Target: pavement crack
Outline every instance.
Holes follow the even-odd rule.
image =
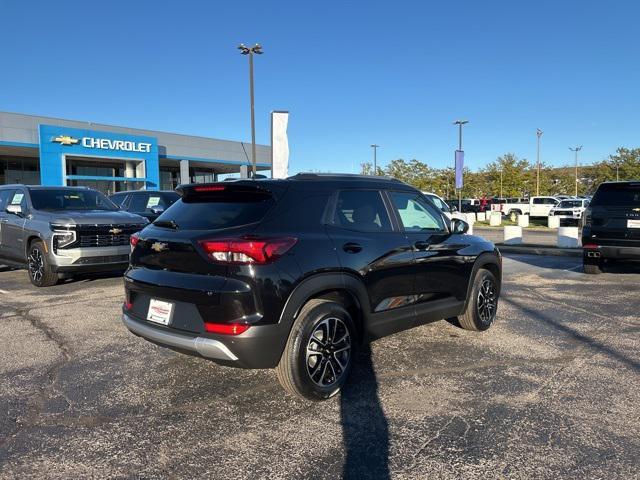
[[[39,388],[39,391],[28,399],[28,406],[26,414],[16,419],[17,428],[4,438],[0,438],[0,448],[13,440],[25,429],[40,423],[39,421],[42,416],[48,401],[52,399],[56,394],[62,397],[68,405],[68,409],[72,410],[74,405],[70,398],[58,388],[58,384],[61,370],[68,364],[72,356],[72,350],[66,340],[51,327],[43,322],[37,317],[30,314],[30,309],[17,309],[18,316],[27,320],[34,328],[43,333],[46,338],[54,343],[61,352],[60,358],[51,365],[44,374],[48,381],[44,386]]]

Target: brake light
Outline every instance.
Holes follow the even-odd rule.
[[[208,192],[223,191],[225,190],[225,186],[221,185],[207,185],[203,186],[195,186],[193,190],[200,193],[203,192]]]
[[[138,233],[135,233],[130,236],[130,240],[131,250],[133,250],[140,240]]]
[[[200,244],[210,258],[214,261],[222,263],[235,264],[266,264],[285,254],[291,248],[295,245],[298,239],[291,237],[265,239],[249,238],[211,240],[200,241]]]
[[[250,325],[237,323],[224,324],[222,323],[210,323],[204,322],[205,332],[213,333],[229,335],[238,335],[244,332],[250,328]]]
[[[582,246],[584,247],[582,248],[587,249],[597,249],[598,247],[598,245],[596,244],[586,244]]]

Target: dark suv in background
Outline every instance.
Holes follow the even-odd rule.
[[[13,185],[0,186],[0,263],[12,266],[27,267],[30,281],[37,287],[51,286],[58,282],[59,274],[73,275],[80,273],[125,270],[128,265],[130,235],[142,229],[149,222],[140,216],[121,211],[104,194],[85,187],[56,187]]]
[[[125,275],[124,323],[130,331],[153,342],[186,353],[195,354],[228,365],[249,368],[275,368],[280,382],[288,392],[315,401],[337,394],[349,374],[355,348],[360,343],[441,319],[456,317],[463,328],[479,331],[489,328],[495,318],[501,284],[501,256],[492,243],[466,233],[468,225],[457,218],[451,222],[417,190],[399,181],[377,177],[300,174],[285,180],[248,180],[177,187],[182,198],[132,239],[131,265]]]
[[[174,191],[157,191],[137,190],[135,191],[126,191],[113,194],[109,198],[123,210],[145,217],[151,222],[153,221],[170,206],[179,199],[179,195]]]
[[[586,273],[595,274],[601,273],[602,269],[606,262],[622,260],[640,260],[640,181],[628,182],[605,182],[599,186],[583,216],[583,227],[582,236],[584,269]]]

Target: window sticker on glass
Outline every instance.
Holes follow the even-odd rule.
[[[15,193],[12,199],[11,204],[12,205],[20,205],[23,199],[24,195],[23,193]]]
[[[158,196],[153,196],[149,197],[146,208],[151,208],[158,205],[160,202],[161,198]]]

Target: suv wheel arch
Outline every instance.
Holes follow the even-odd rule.
[[[478,270],[483,269],[489,270],[496,278],[498,285],[498,297],[500,293],[502,281],[501,270],[500,266],[501,262],[498,252],[493,252],[486,252],[479,255],[474,264],[468,282],[466,290],[465,309],[466,310],[469,300],[470,293]]]
[[[369,299],[364,284],[356,277],[349,274],[335,272],[316,274],[305,279],[293,289],[287,300],[280,316],[279,323],[287,323],[289,329],[304,306],[310,299],[319,299],[342,300],[348,302],[345,307],[353,317],[361,339],[363,338],[369,316]]]

